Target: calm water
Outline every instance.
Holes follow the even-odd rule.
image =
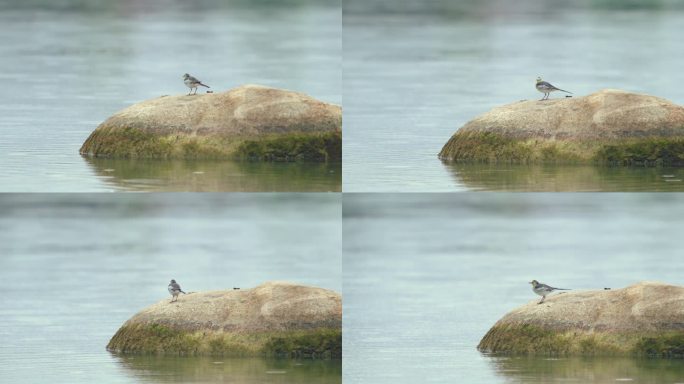
[[[464,182],[458,168],[443,164],[437,157],[438,152],[456,130],[474,117],[497,106],[524,99],[538,99],[541,95],[534,89],[534,80],[539,76],[578,95],[586,95],[604,88],[617,88],[660,96],[684,105],[684,41],[680,32],[684,29],[684,8],[680,1],[592,1],[596,8],[576,6],[579,2],[523,0],[519,1],[464,1],[346,0],[344,6],[344,191],[451,191],[481,189],[480,185]],[[596,180],[586,189],[586,179],[566,177],[564,168],[560,167],[538,181],[543,184],[559,183],[558,178],[566,178],[564,191],[576,190],[573,183],[581,185],[580,189],[603,190],[662,190],[662,182],[643,177],[640,169],[626,169],[622,176],[606,182]],[[610,9],[607,5],[633,4],[631,9]],[[522,183],[510,189],[525,189]]]
[[[0,329],[0,381],[10,383],[70,382],[77,383],[189,382],[292,383],[340,383],[341,362],[325,362],[185,358],[181,359],[113,355],[105,350],[106,344],[123,322],[143,308],[168,297],[166,286],[171,278],[177,279],[185,290],[201,291],[238,287],[249,288],[269,280],[287,280],[341,291],[341,204],[339,195],[317,194],[163,194],[145,195],[77,194],[47,194],[25,195],[0,194],[0,279],[3,283],[0,311],[3,325]]]
[[[110,190],[115,191],[123,190],[138,191],[187,191],[200,192],[223,191],[282,192],[319,191],[332,192],[341,191],[341,181],[342,163],[300,163],[238,162],[185,160],[163,161],[142,159],[134,160],[120,159],[86,158],[87,163]]]
[[[145,182],[112,182],[112,175],[80,156],[78,150],[93,129],[110,115],[131,104],[161,95],[187,93],[181,77],[186,72],[196,75],[216,91],[229,89],[242,84],[251,83],[301,91],[328,102],[341,104],[341,7],[339,1],[246,1],[228,2],[212,0],[199,3],[176,0],[117,1],[93,1],[47,0],[24,2],[0,0],[0,55],[3,59],[0,78],[6,86],[0,97],[0,191],[55,191],[180,190],[249,191],[263,186],[268,190],[289,191],[296,185],[299,191],[341,190],[341,174],[315,164],[250,167],[241,164],[209,162],[197,165],[197,169],[210,168],[217,171],[204,173],[203,180],[197,189],[187,173],[170,174],[168,168],[181,166],[160,161],[137,171],[137,164],[120,163],[114,170],[114,178],[141,180]],[[255,179],[244,183],[234,182],[235,177]],[[266,179],[280,179],[282,186]]]
[[[587,359],[501,358],[485,356],[476,350],[478,342],[495,322],[511,309],[538,299],[527,283],[531,279],[576,289],[623,287],[646,279],[682,285],[681,229],[684,224],[684,196],[676,194],[468,194],[344,194],[344,344],[343,379],[345,383],[471,383],[475,384],[572,382],[588,384],[624,381],[665,384],[684,382],[684,361],[623,359]]]
[[[549,165],[455,164],[448,164],[446,167],[456,182],[472,190],[497,191],[530,191],[541,192],[574,191],[598,191],[619,192],[642,191],[646,189],[652,191],[664,191],[679,192],[684,191],[684,167],[673,168],[669,167],[637,167],[633,168],[621,167],[602,167],[569,165],[565,166]]]

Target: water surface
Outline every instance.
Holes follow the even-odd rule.
[[[163,161],[127,178],[150,180],[144,183],[111,183],[111,174],[102,174],[77,152],[92,130],[108,117],[131,104],[163,95],[188,93],[180,77],[188,71],[219,92],[244,84],[256,84],[300,91],[327,102],[341,104],[341,6],[339,1],[204,1],[199,4],[179,0],[103,1],[40,0],[27,2],[0,0],[0,52],[3,62],[0,78],[7,87],[0,97],[0,191],[42,191],[195,190],[191,181],[180,182],[165,171],[171,165]],[[284,186],[279,189],[271,182],[267,190],[287,191],[294,187],[290,179],[301,180],[296,189],[303,191],[341,190],[341,174],[331,175],[317,164],[303,164],[287,167],[280,164],[266,164],[259,169],[243,170],[245,178],[254,177],[255,182],[234,183],[231,172],[205,173],[202,190],[225,191],[247,191],[263,186],[264,175],[277,176]],[[216,162],[205,162],[202,167],[236,168],[242,166],[229,161],[217,167]],[[118,170],[135,168],[121,163]]]
[[[498,191],[571,192],[589,192],[593,191],[614,192],[654,191],[669,192],[684,191],[684,167],[620,167],[577,165],[521,165],[499,164],[469,164],[454,163],[445,165],[455,181],[471,190]]]
[[[229,191],[260,192],[296,192],[307,191],[336,192],[341,190],[342,163],[270,162],[248,161],[171,160],[84,158],[92,170],[103,183],[103,187],[109,187],[111,191],[177,191],[200,192]]]
[[[527,282],[535,279],[548,284],[575,289],[619,288],[647,280],[681,285],[684,261],[681,257],[681,229],[684,224],[684,197],[679,194],[466,194],[345,194],[343,212],[344,262],[344,343],[343,379],[344,383],[470,383],[474,384],[571,382],[593,384],[624,381],[660,384],[684,382],[684,360],[507,358],[483,355],[475,347],[491,326],[508,311],[538,299]]]
[[[541,76],[553,84],[580,97],[608,87],[659,96],[684,105],[684,54],[684,40],[680,37],[684,26],[684,9],[679,1],[594,1],[580,2],[528,0],[514,1],[461,1],[349,0],[344,2],[344,191],[458,191],[481,188],[463,181],[459,169],[442,163],[436,156],[454,132],[468,121],[496,106],[541,97],[534,87],[536,77]],[[607,184],[593,182],[590,190],[661,190],[661,184],[642,177],[641,169],[625,168],[623,175]],[[584,180],[566,177],[564,167],[559,167],[541,183],[554,183],[556,178],[565,177],[564,191],[584,190]],[[513,184],[512,189],[526,189]]]
[[[0,330],[0,381],[10,383],[66,382],[73,383],[121,383],[146,382],[337,383],[341,381],[339,361],[280,361],[255,359],[193,358],[157,358],[109,354],[104,348],[122,323],[144,307],[170,297],[166,289],[169,279],[176,279],[186,291],[195,291],[253,287],[269,280],[282,280],[317,286],[341,292],[341,207],[339,196],[330,194],[42,194],[0,194],[0,279],[3,283],[0,310],[3,325]]]

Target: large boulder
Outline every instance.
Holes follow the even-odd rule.
[[[305,94],[284,90],[253,85],[246,85],[224,92],[205,94],[160,97],[135,104],[115,114],[98,126],[81,147],[80,153],[89,156],[127,158],[235,158],[239,159],[337,161],[341,160],[341,107],[319,101]]]
[[[531,355],[631,355],[641,356],[684,357],[684,287],[652,282],[642,282],[622,289],[593,291],[574,291],[548,296],[544,303],[531,302],[508,313],[491,328],[478,345],[480,352]]]
[[[611,89],[606,89],[587,96],[546,100],[522,101],[498,107],[472,120],[458,130],[442,148],[439,157],[446,161],[496,162],[513,163],[601,163],[627,165],[639,164],[654,165],[684,165],[684,107],[680,106],[661,98]]]
[[[268,282],[252,289],[202,292],[181,295],[174,303],[167,298],[142,310],[124,323],[107,345],[107,349],[114,352],[133,353],[187,355],[326,357],[341,357],[341,335],[342,313],[341,296],[335,291],[283,282]]]

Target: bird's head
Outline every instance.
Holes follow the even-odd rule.
[[[173,279],[169,282],[171,283],[175,283],[177,282]]]
[[[531,285],[535,286],[539,284],[537,280],[533,280],[528,283],[533,284]]]
[[[536,82],[538,83],[542,81],[542,78],[541,77],[537,77]]]
[[[183,79],[187,79],[191,76],[187,73],[186,73],[183,75]]]

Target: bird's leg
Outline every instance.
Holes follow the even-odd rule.
[[[542,304],[544,302],[545,296],[542,296],[542,298],[540,302],[538,302],[538,304]]]

